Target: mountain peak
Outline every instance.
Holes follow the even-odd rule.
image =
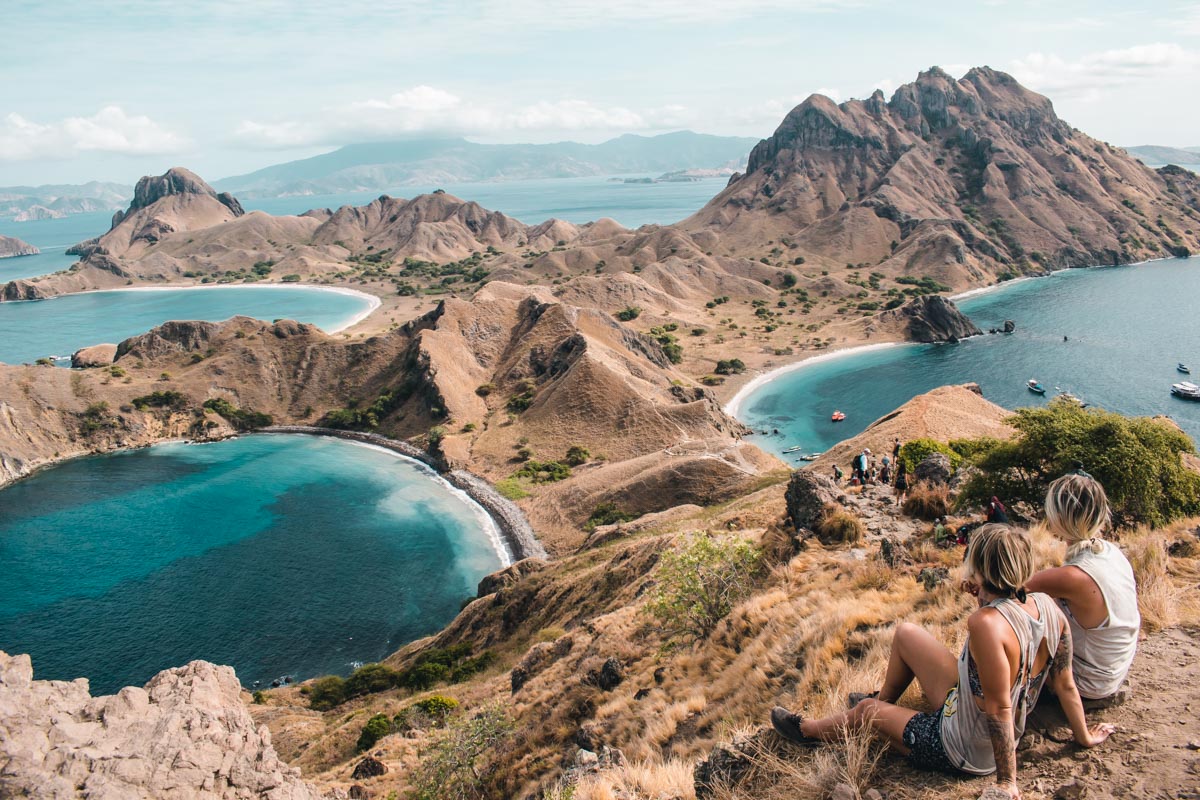
[[[219,194],[206,182],[196,174],[183,167],[173,167],[160,176],[144,176],[136,184],[133,199],[128,210],[120,218],[127,217],[135,211],[149,207],[165,197],[183,195],[203,195],[215,198],[224,205],[236,216],[242,216],[245,212],[238,200],[228,193]],[[119,223],[120,219],[114,219],[114,227]]]

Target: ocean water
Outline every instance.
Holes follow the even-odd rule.
[[[975,337],[953,345],[903,345],[831,357],[780,375],[745,397],[736,414],[755,430],[781,431],[753,437],[757,444],[794,463],[803,452],[820,452],[857,433],[914,396],[944,384],[978,382],[985,397],[1007,408],[1045,404],[1061,388],[1098,407],[1133,415],[1169,415],[1195,439],[1200,440],[1200,404],[1170,396],[1170,384],[1200,375],[1200,257],[1137,265],[1060,272],[1046,278],[1015,282],[991,292],[963,298],[957,305],[985,331],[1011,318],[1016,324],[1015,334]],[[1032,394],[1024,384],[1034,377],[1048,389],[1045,398]],[[837,408],[848,415],[844,422],[833,424],[829,416]],[[1178,361],[1192,366],[1192,377],[1176,372]],[[801,453],[782,454],[783,448],[802,446]]]
[[[384,194],[396,197],[411,198],[440,188],[462,199],[474,201],[489,210],[500,211],[527,224],[536,224],[552,217],[577,224],[608,217],[626,227],[635,228],[645,224],[670,224],[681,220],[696,212],[725,187],[727,178],[710,178],[692,182],[624,183],[623,177],[639,178],[652,176],[631,176],[570,178],[451,184],[407,185],[375,192],[265,199],[247,199],[242,202],[248,210],[261,210],[275,215],[299,214],[314,208],[337,208],[343,205],[364,205]]]
[[[15,223],[9,218],[0,218],[0,234],[15,237],[36,246],[42,251],[39,255],[0,259],[0,284],[13,280],[44,275],[65,269],[77,261],[78,257],[65,255],[65,250],[70,246],[105,233],[110,228],[112,212],[96,212],[68,216],[61,219]]]
[[[455,616],[464,597],[473,596],[479,578],[503,566],[493,527],[478,507],[422,467],[385,451],[334,439],[296,435],[256,435],[205,445],[173,444],[64,462],[0,491],[0,651],[31,654],[36,677],[50,680],[89,676],[94,694],[145,682],[159,670],[198,658],[234,666],[244,686],[289,675],[301,680],[322,674],[347,674],[356,663],[377,660],[410,641],[438,630]]]
[[[308,286],[239,286],[186,289],[120,290],[65,295],[45,300],[0,303],[0,363],[30,363],[42,357],[68,358],[78,348],[104,342],[117,343],[130,336],[140,334],[168,320],[196,320],[219,321],[239,314],[267,320],[286,318],[315,324],[328,332],[342,328],[372,307],[367,297]]]

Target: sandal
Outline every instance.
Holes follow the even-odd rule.
[[[874,691],[869,693],[854,692],[848,693],[848,706],[850,709],[854,708],[864,700],[869,699],[873,699],[877,697],[880,691]]]
[[[799,714],[795,714],[780,706],[776,706],[772,710],[770,715],[773,728],[782,737],[794,743],[807,745],[818,743],[818,739],[804,735],[801,730],[801,724],[804,718]]]

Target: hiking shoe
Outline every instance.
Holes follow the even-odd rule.
[[[879,693],[877,690],[869,693],[854,692],[848,693],[848,708],[853,709],[865,699],[873,699],[877,697]]]
[[[792,742],[799,744],[813,744],[819,740],[804,735],[801,730],[802,716],[791,712],[782,707],[776,706],[771,711],[771,722],[774,729],[779,735]]]

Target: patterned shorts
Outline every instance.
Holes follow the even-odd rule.
[[[942,712],[940,708],[936,714],[918,713],[908,721],[903,732],[903,741],[910,751],[908,758],[910,765],[917,769],[955,773],[959,772],[947,757],[944,747],[941,732]]]

